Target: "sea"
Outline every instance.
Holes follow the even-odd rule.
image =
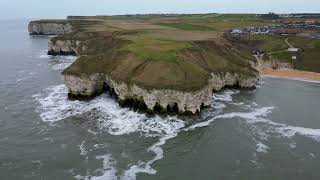
[[[29,36],[27,30],[28,20],[0,20],[0,63],[0,180],[7,180],[154,180],[271,180],[320,180],[320,83],[268,77],[262,77],[256,89],[248,90],[226,89],[213,95],[214,100],[211,107],[203,110],[198,116],[152,116],[126,108],[122,108],[106,93],[90,101],[71,101],[67,99],[67,89],[61,77],[61,72],[75,61],[75,57],[54,57],[46,55],[49,36]]]

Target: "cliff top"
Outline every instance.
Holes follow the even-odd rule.
[[[63,72],[65,74],[82,75],[86,74],[103,73],[110,75],[113,79],[127,82],[137,84],[146,88],[166,88],[184,90],[197,90],[207,84],[211,73],[237,73],[243,76],[257,76],[257,71],[250,66],[249,61],[253,59],[250,53],[250,49],[238,49],[229,41],[223,35],[224,31],[230,28],[241,26],[247,26],[262,25],[268,23],[267,21],[262,21],[251,15],[223,15],[209,14],[207,15],[190,15],[168,16],[144,15],[146,16],[102,16],[70,17],[66,20],[43,20],[37,22],[50,23],[63,23],[67,22],[73,24],[73,32],[55,37],[51,40],[54,44],[57,40],[80,40],[81,42],[77,49],[77,54],[81,57]]]

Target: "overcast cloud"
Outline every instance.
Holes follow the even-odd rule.
[[[261,13],[274,12],[279,13],[316,12],[320,12],[320,0],[49,0],[0,0],[0,19],[34,18],[62,18],[68,15],[105,15],[147,13],[207,13],[211,12],[226,13]]]

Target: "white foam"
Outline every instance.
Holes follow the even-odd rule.
[[[179,129],[183,127],[184,126],[181,126],[176,129],[169,134],[164,136],[159,139],[159,141],[150,147],[149,146],[148,151],[154,152],[156,156],[152,159],[146,162],[147,163],[141,162],[140,162],[137,164],[133,165],[126,171],[125,172],[122,178],[123,179],[127,180],[128,179],[136,179],[136,174],[140,173],[155,174],[156,174],[157,171],[151,167],[152,164],[157,161],[163,158],[164,156],[163,149],[160,147],[163,146],[166,142],[166,141],[175,137],[176,137],[179,131]]]
[[[50,69],[57,70],[61,70],[65,69],[71,65],[76,59],[76,57],[74,56],[60,56],[56,57],[53,57],[54,61],[50,62],[49,65],[52,68]]]
[[[158,116],[152,117],[146,117],[146,115],[135,112],[127,108],[122,108],[112,99],[104,95],[96,98],[89,102],[75,101],[71,101],[67,99],[67,89],[64,84],[48,88],[45,95],[36,95],[34,96],[40,103],[38,110],[43,121],[55,122],[73,116],[79,115],[93,110],[97,110],[99,114],[98,122],[100,130],[107,130],[110,134],[119,135],[129,134],[134,132],[138,132],[146,136],[159,136],[163,134],[168,134],[175,129],[184,125],[184,122],[174,117],[162,117]]]
[[[51,69],[56,70],[62,70],[68,67],[76,60],[76,56],[55,56],[47,55],[47,50],[42,50],[34,56],[37,58],[42,59],[46,59],[50,60],[49,64],[48,64]]]
[[[42,54],[38,56],[38,58],[43,59],[48,59],[52,57],[52,56],[46,54]]]
[[[197,123],[192,125],[187,128],[183,129],[186,131],[194,130],[194,129],[203,127],[207,126],[215,120],[217,118],[212,118],[212,119],[205,121]]]
[[[303,127],[292,126],[285,124],[274,122],[268,119],[265,119],[266,116],[271,113],[274,108],[275,107],[262,107],[260,108],[256,108],[254,109],[250,112],[236,112],[228,113],[216,116],[206,121],[200,122],[192,125],[184,129],[185,131],[194,130],[194,129],[203,127],[207,126],[214,121],[218,119],[228,119],[232,118],[237,117],[244,119],[248,124],[252,124],[253,125],[259,123],[267,124],[270,125],[268,132],[264,132],[260,130],[256,132],[259,134],[260,138],[266,140],[269,135],[266,133],[278,133],[282,136],[287,138],[291,138],[297,134],[311,138],[319,142],[320,142],[320,129],[305,128]],[[258,143],[260,150],[264,150],[262,145]]]
[[[309,137],[315,140],[320,142],[320,129],[316,129],[300,127],[287,125],[288,124],[277,123],[272,121],[268,119],[263,118],[261,118],[266,116],[270,113],[271,113],[274,108],[275,107],[264,107],[260,108],[256,108],[251,112],[244,113],[246,112],[230,113],[226,114],[217,116],[213,119],[223,118],[227,118],[240,117],[244,119],[249,123],[251,124],[260,123],[264,123],[272,126],[273,130],[273,132],[279,133],[283,136],[289,138],[290,138],[297,134]]]
[[[300,127],[287,125],[288,124],[277,123],[272,121],[268,119],[262,118],[264,117],[271,113],[274,108],[275,107],[264,107],[260,108],[256,108],[251,112],[247,112],[229,113],[217,116],[210,120],[209,121],[211,122],[216,119],[224,118],[224,119],[228,118],[239,117],[244,119],[250,124],[260,123],[264,123],[272,126],[271,132],[272,131],[280,134],[284,137],[291,138],[297,134],[305,136],[313,139],[320,142],[320,129],[316,129]],[[202,127],[208,124],[206,122],[202,122],[197,125],[198,124],[196,124],[190,127]]]
[[[231,104],[238,105],[239,106],[244,105],[244,102],[235,102]]]
[[[130,168],[124,172],[124,173],[120,179],[125,180],[135,180],[136,178],[136,174],[139,173],[155,174],[156,172],[156,170],[155,170],[149,165],[144,162],[138,162],[137,164],[130,166]]]
[[[87,131],[92,134],[95,135],[99,134],[97,133],[99,132],[96,132],[90,129],[87,130]]]
[[[216,110],[220,110],[226,107],[226,105],[224,103],[216,101],[213,101],[212,106],[213,109]]]
[[[89,179],[91,180],[116,180],[117,178],[116,174],[117,170],[114,167],[114,166],[116,162],[112,159],[110,154],[106,154],[108,155],[97,156],[96,159],[100,159],[103,160],[103,175],[101,176],[94,176]]]
[[[85,147],[85,141],[81,141],[83,142],[79,145],[80,155],[85,156],[86,156],[88,152]]]
[[[156,161],[163,158],[163,151],[161,147],[167,140],[176,136],[180,129],[185,126],[185,122],[175,117],[169,117],[171,116],[163,117],[158,116],[150,117],[146,117],[146,115],[135,112],[127,108],[121,108],[113,99],[103,96],[96,98],[89,102],[73,101],[69,101],[67,98],[67,88],[63,85],[59,85],[48,88],[44,94],[39,94],[34,96],[40,103],[38,110],[43,121],[54,122],[65,119],[72,116],[80,115],[83,113],[95,110],[99,113],[98,120],[98,126],[101,131],[106,131],[113,135],[121,135],[133,133],[138,133],[142,136],[147,137],[160,137],[159,141],[147,149],[149,151],[155,153],[155,157],[151,160],[146,162],[140,162],[131,166],[124,174],[122,178],[129,179],[134,179],[137,173],[143,172],[153,174],[157,171],[150,166]],[[79,147],[82,155],[86,154],[83,142]]]
[[[85,176],[77,175],[76,174],[75,179],[80,180],[116,180],[118,179],[116,175],[117,171],[114,166],[115,166],[116,162],[116,161],[113,160],[110,154],[106,154],[108,155],[97,156],[96,159],[101,160],[103,160],[103,168],[98,170],[99,171],[100,171],[102,175],[98,176],[93,176],[89,175]]]
[[[309,153],[309,155],[313,158],[315,158],[317,156],[313,153]]]
[[[270,148],[264,144],[260,142],[259,142],[255,145],[257,146],[257,150],[255,151],[262,153],[267,153]]]
[[[196,129],[197,128],[203,127],[207,126],[215,120],[218,119],[228,119],[236,117],[244,118],[245,119],[250,120],[251,123],[262,122],[268,121],[266,120],[258,117],[262,117],[268,115],[274,107],[263,107],[261,108],[257,108],[250,112],[238,112],[228,113],[216,116],[206,121],[201,122],[194,124],[189,127],[184,129],[185,130],[187,131]]]
[[[227,102],[231,102],[232,100],[232,95],[238,94],[241,92],[238,90],[227,90],[223,91],[223,94],[215,94],[213,95],[213,99],[216,101]]]
[[[297,143],[293,142],[289,144],[289,147],[293,149],[296,148],[296,144]]]
[[[305,128],[303,127],[288,126],[284,124],[280,124],[278,125],[282,127],[276,128],[276,132],[277,132],[284,136],[285,137],[290,138],[296,135],[297,134],[311,138],[319,142],[320,142],[320,129]]]
[[[45,90],[45,94],[39,94],[34,96],[40,103],[38,110],[43,121],[54,122],[65,119],[72,116],[76,116],[93,110],[98,113],[98,127],[100,131],[106,131],[113,135],[121,135],[133,133],[137,133],[144,137],[159,137],[159,141],[149,147],[147,150],[155,154],[154,158],[145,162],[138,162],[130,165],[120,178],[125,179],[135,179],[137,173],[143,173],[154,174],[158,171],[152,168],[152,164],[164,157],[163,151],[161,147],[170,139],[176,137],[181,130],[188,131],[207,126],[214,121],[218,119],[229,119],[237,117],[242,119],[249,124],[253,125],[258,124],[265,124],[270,125],[271,130],[267,133],[280,133],[283,137],[292,138],[296,133],[316,139],[320,139],[320,130],[291,126],[274,122],[266,118],[272,111],[275,107],[258,107],[258,105],[250,102],[250,111],[244,112],[234,112],[216,115],[206,121],[195,123],[185,129],[185,122],[175,117],[159,117],[161,116],[148,117],[144,114],[137,113],[127,108],[122,108],[112,99],[105,95],[95,98],[89,102],[71,101],[67,100],[67,88],[63,85],[57,85],[49,88]],[[224,107],[232,102],[232,95],[239,93],[241,91],[233,90],[227,90],[222,94],[214,95],[215,102],[213,104],[219,113]],[[102,177],[114,178],[116,170],[109,167]],[[267,152],[269,148],[263,144],[257,141],[257,152]],[[267,137],[267,134],[259,131],[262,139],[268,139],[261,136]],[[239,103],[233,103],[239,107],[243,107],[247,104]],[[109,162],[107,156],[104,161]]]
[[[40,104],[40,105],[37,110],[40,114],[40,118],[41,117],[43,121],[52,122],[58,121],[66,118],[69,117],[81,114],[90,110],[91,109],[87,107],[85,102],[75,101],[71,101],[67,99],[67,93],[68,93],[67,89],[65,85],[57,85],[59,86],[54,86],[50,87],[45,90],[45,94],[38,94],[33,96]]]
[[[152,159],[146,162],[139,162],[136,164],[130,166],[128,170],[125,171],[122,177],[122,179],[136,179],[136,174],[140,173],[155,174],[157,171],[151,167],[152,164],[158,160],[162,159],[164,156],[161,146],[165,144],[167,140],[176,137],[181,128],[183,128],[185,125],[184,121],[174,118],[169,118],[162,119],[158,116],[154,117],[156,118],[152,118],[150,122],[146,124],[144,124],[140,130],[143,132],[149,132],[153,136],[155,135],[154,132],[157,132],[160,137],[159,141],[148,148],[148,151],[152,151],[155,155],[156,156]],[[151,135],[147,133],[147,137]]]
[[[25,77],[23,78],[17,78],[16,81],[19,82],[23,81],[31,77]]]

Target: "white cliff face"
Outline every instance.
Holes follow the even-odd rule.
[[[250,88],[255,87],[259,79],[259,76],[253,77],[245,77],[242,75],[236,73],[234,74],[230,73],[220,74],[211,73],[212,78],[209,80],[209,84],[212,88],[214,91],[218,91],[222,89],[223,87],[228,86],[238,86],[242,88]]]
[[[30,22],[28,28],[30,34],[33,35],[59,35],[68,33],[72,32],[72,25],[69,23],[49,23],[33,21],[34,22]]]
[[[103,89],[104,77],[104,75],[98,74],[92,74],[94,75],[87,76],[85,75],[81,76],[69,75],[65,75],[64,78],[65,83],[68,88],[69,92],[69,94],[75,97],[81,97],[88,98],[92,97],[97,94],[101,93]]]
[[[77,47],[79,46],[80,42],[81,41],[75,40],[58,40],[54,42],[51,40],[49,40],[48,45],[48,49],[50,53],[54,55],[55,54],[65,53],[67,55],[76,55],[77,53]]]
[[[143,100],[149,110],[153,110],[157,103],[164,109],[166,109],[168,105],[172,106],[176,103],[180,112],[189,112],[193,113],[200,112],[200,108],[203,106],[210,106],[212,102],[212,97],[213,91],[220,91],[223,87],[237,85],[241,87],[247,88],[251,88],[255,86],[258,80],[258,77],[248,77],[244,78],[237,74],[227,73],[223,75],[220,75],[212,73],[212,78],[209,80],[208,85],[197,91],[191,92],[187,92],[178,90],[164,89],[156,89],[148,90],[133,84],[134,85],[129,85],[124,82],[119,82],[112,80],[109,76],[102,77],[99,75],[93,75],[85,78],[83,77],[77,77],[70,75],[65,75],[65,81],[70,93],[73,94],[79,94],[83,95],[90,96],[98,89],[102,87],[105,82],[112,88],[113,88],[119,99],[119,100],[134,99]]]

